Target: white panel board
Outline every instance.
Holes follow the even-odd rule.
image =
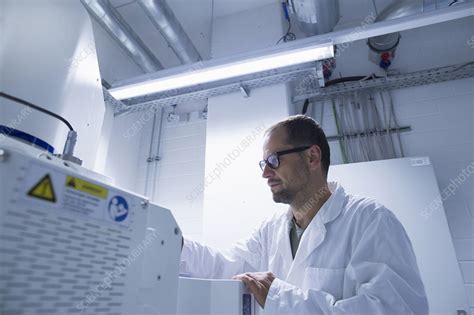
[[[205,243],[218,247],[225,247],[243,237],[248,237],[254,229],[258,227],[262,221],[271,216],[278,209],[284,209],[287,205],[277,205],[272,201],[271,193],[265,183],[258,162],[262,157],[262,148],[265,129],[287,116],[286,100],[287,94],[283,85],[277,85],[253,90],[251,98],[244,98],[239,94],[230,94],[209,99],[209,112],[207,126],[206,151],[206,170],[204,190],[203,227],[203,239]],[[195,188],[187,198],[192,202],[201,191]],[[272,104],[272,111],[265,110],[265,104]]]

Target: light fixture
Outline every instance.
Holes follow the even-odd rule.
[[[332,41],[326,41],[315,44],[316,43],[301,45],[297,41],[250,53],[242,54],[227,58],[215,59],[210,61],[198,63],[188,66],[182,66],[177,69],[163,70],[150,75],[146,75],[120,83],[108,91],[115,98],[119,100],[128,99],[141,96],[169,91],[175,91],[181,88],[189,87],[212,82],[245,76],[319,60],[331,58],[335,55]]]

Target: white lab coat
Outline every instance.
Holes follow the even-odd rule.
[[[250,238],[239,242],[229,250],[219,251],[190,240],[185,240],[181,257],[185,267],[181,271],[194,277],[209,278],[228,278],[244,272],[270,271],[277,275],[271,286],[265,304],[263,314],[384,314],[428,314],[428,304],[411,243],[402,225],[390,211],[373,200],[349,195],[337,183],[330,183],[331,196],[313,219],[303,234],[294,261],[291,252],[289,237],[290,222],[292,215],[290,210],[277,214],[263,223]]]

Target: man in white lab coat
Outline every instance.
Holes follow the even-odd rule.
[[[266,314],[428,314],[428,304],[412,245],[402,225],[392,213],[382,205],[373,200],[347,194],[339,184],[327,182],[330,157],[329,145],[323,131],[315,121],[308,117],[299,115],[290,117],[267,130],[263,150],[264,160],[259,163],[272,193],[275,202],[289,204],[288,211],[277,213],[265,222],[247,239],[239,242],[226,251],[219,251],[190,240],[185,240],[181,256],[186,269],[182,271],[195,277],[208,278],[229,278],[240,279],[247,285]]]

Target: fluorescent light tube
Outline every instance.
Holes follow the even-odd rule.
[[[110,94],[115,98],[120,100],[192,86],[242,76],[295,65],[308,62],[330,58],[334,56],[334,52],[332,42],[321,44],[302,47],[269,53],[256,57],[252,57],[220,64],[201,68],[195,70],[172,75],[117,87],[109,90]]]

